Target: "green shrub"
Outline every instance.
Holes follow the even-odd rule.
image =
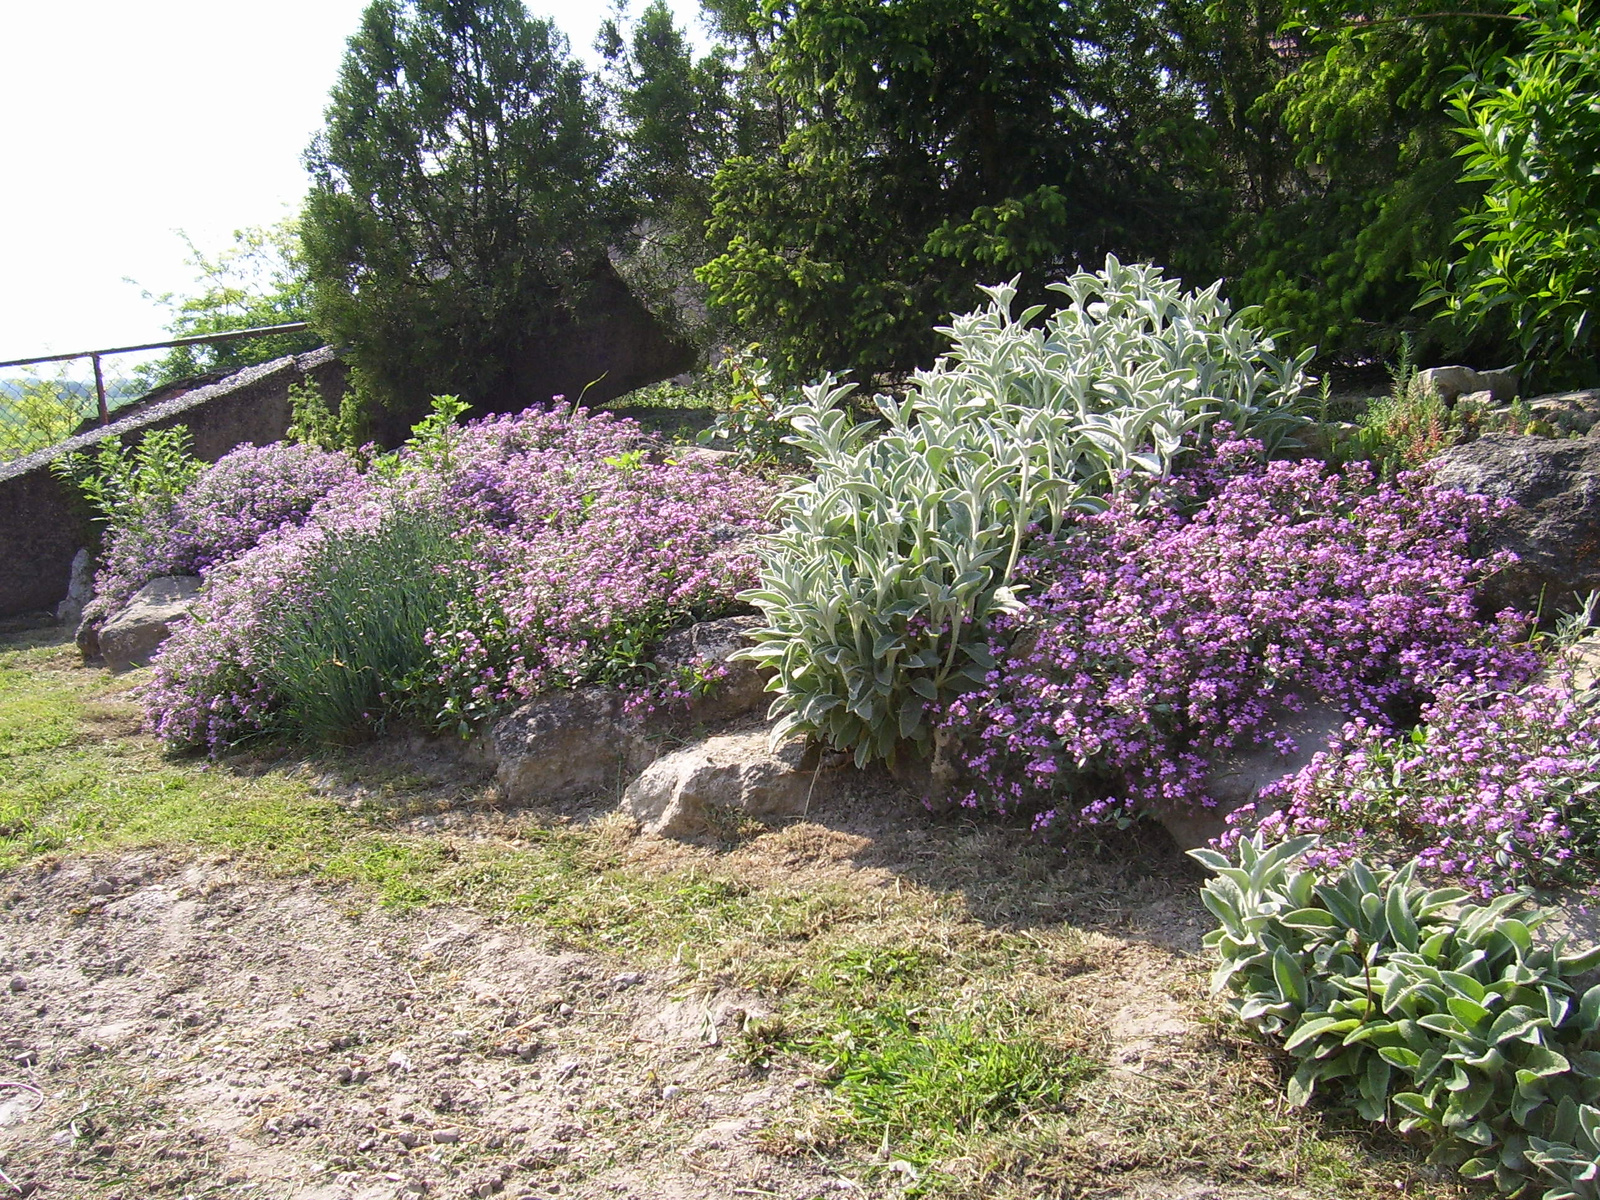
[[[1595,98],[1600,85],[1600,36],[1591,7],[1546,0],[1525,0],[1511,9],[1522,21],[1525,50],[1492,58],[1460,81],[1451,100],[1462,137],[1462,184],[1482,186],[1481,198],[1458,219],[1454,261],[1432,264],[1424,302],[1437,301],[1465,328],[1500,321],[1512,325],[1525,360],[1554,381],[1593,382],[1595,330],[1600,305],[1600,129]]]
[[[0,381],[0,463],[23,457],[66,440],[94,407],[87,397],[76,395],[63,382],[33,377]]]
[[[1512,915],[1524,896],[1512,893],[1482,905],[1469,903],[1462,888],[1427,889],[1412,882],[1415,865],[1375,872],[1357,860],[1332,877],[1320,878],[1300,860],[1317,840],[1309,835],[1267,847],[1262,836],[1238,843],[1238,864],[1212,849],[1190,852],[1217,873],[1202,891],[1205,905],[1221,923],[1204,941],[1222,957],[1212,984],[1244,1023],[1281,1041],[1297,1065],[1287,1089],[1290,1102],[1305,1106],[1316,1094],[1432,1143],[1431,1160],[1456,1167],[1468,1178],[1490,1180],[1506,1195],[1528,1195],[1542,1182],[1545,1200],[1596,1196],[1596,1133],[1600,1120],[1600,984],[1577,995],[1577,979],[1600,964],[1600,949],[1567,955],[1564,938],[1542,946],[1532,936],[1547,915],[1535,909]]]
[[[778,411],[794,428],[790,440],[814,461],[815,475],[785,494],[782,529],[767,547],[761,586],[744,596],[762,609],[768,623],[748,656],[773,666],[778,735],[805,731],[854,752],[858,763],[892,757],[903,740],[925,747],[932,737],[925,709],[980,681],[993,664],[985,642],[988,617],[1016,601],[1008,588],[1022,547],[1037,521],[1055,530],[1073,507],[1099,507],[1121,472],[1162,475],[1219,420],[1275,446],[1302,424],[1296,406],[1308,357],[1279,358],[1272,342],[1219,299],[1217,287],[1187,294],[1155,268],[1108,260],[1104,272],[1080,273],[1053,287],[1071,302],[1036,325],[1042,307],[1013,315],[1014,284],[987,288],[988,306],[951,320],[952,348],[928,371],[916,373],[906,398],[874,397],[884,422],[855,424],[840,405],[855,386],[829,378],[793,397]]]
[[[180,426],[146,432],[131,451],[119,439],[111,438],[100,443],[92,454],[81,452],[61,458],[51,467],[59,477],[76,487],[97,517],[112,530],[134,531],[169,514],[184,492],[196,481],[206,465],[193,455],[189,430]]]
[[[357,452],[361,446],[367,421],[361,405],[353,392],[345,392],[336,405],[330,405],[315,378],[307,376],[300,382],[290,385],[287,392],[292,416],[285,435],[288,441],[326,451]]]
[[[698,434],[699,444],[733,452],[741,462],[766,465],[798,465],[801,456],[788,436],[789,428],[783,417],[783,394],[775,386],[768,361],[757,354],[754,344],[742,352],[728,352],[716,368],[716,384],[711,394],[716,413],[712,425]]]

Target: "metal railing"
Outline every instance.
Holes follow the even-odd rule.
[[[293,334],[310,328],[305,321],[277,325],[131,345],[0,361],[0,462],[21,457],[71,437],[88,420],[109,425],[114,410],[140,399],[152,390],[178,380],[156,380],[153,361],[126,366],[126,356],[193,346],[217,345],[245,339]]]

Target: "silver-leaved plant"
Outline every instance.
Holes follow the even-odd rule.
[[[1109,256],[1104,269],[1051,285],[1068,303],[1047,315],[1043,305],[1015,314],[1016,282],[983,289],[990,303],[942,328],[952,345],[931,369],[914,374],[906,397],[875,396],[879,420],[856,424],[841,405],[855,386],[830,377],[790,395],[780,411],[815,472],[782,497],[780,532],[768,543],[760,586],[744,594],[767,618],[747,656],[773,668],[775,738],[802,732],[854,752],[857,763],[893,757],[908,742],[926,751],[932,732],[927,708],[970,686],[994,666],[988,649],[987,624],[996,611],[1021,604],[1011,583],[1028,531],[1040,523],[1053,533],[1072,509],[1096,509],[1123,475],[1162,476],[1220,420],[1273,448],[1305,423],[1298,409],[1310,353],[1288,357],[1211,288],[1187,292],[1152,265],[1125,265]]]

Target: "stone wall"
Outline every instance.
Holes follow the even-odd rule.
[[[189,428],[198,457],[212,462],[241,443],[268,444],[284,437],[290,418],[289,387],[310,375],[331,403],[347,389],[347,369],[328,348],[243,370],[219,381],[138,405],[107,427],[95,429],[49,449],[0,466],[0,617],[53,608],[67,594],[72,556],[91,539],[69,491],[50,470],[54,460],[112,437],[132,439],[148,430],[183,424]],[[545,330],[514,360],[507,388],[480,406],[501,413],[549,403],[555,394],[593,406],[683,371],[693,364],[693,350],[673,340],[607,264],[596,270],[580,317]],[[421,414],[387,411],[371,415],[371,435],[387,448],[400,444]]]
[[[197,456],[213,462],[241,443],[266,445],[283,438],[290,420],[289,388],[310,376],[331,400],[344,392],[346,369],[331,350],[323,349],[242,370],[220,381],[136,409],[111,424],[0,467],[0,618],[54,607],[67,593],[73,556],[91,537],[72,492],[52,471],[52,464],[66,454],[91,449],[109,437],[132,441],[147,431],[181,425],[189,428]]]
[[[474,398],[474,411],[510,413],[550,405],[554,396],[563,396],[565,402],[597,407],[631,391],[692,369],[696,356],[693,348],[677,341],[633,294],[609,263],[601,263],[588,281],[578,315],[554,318],[552,324],[530,335],[524,347],[511,356],[505,384],[493,394]],[[400,444],[426,408],[381,411],[370,416],[373,439],[388,447]]]

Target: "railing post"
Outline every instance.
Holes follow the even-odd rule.
[[[91,355],[94,373],[100,424],[104,426],[110,423],[109,412],[103,379],[101,360],[100,355],[96,353]]]

